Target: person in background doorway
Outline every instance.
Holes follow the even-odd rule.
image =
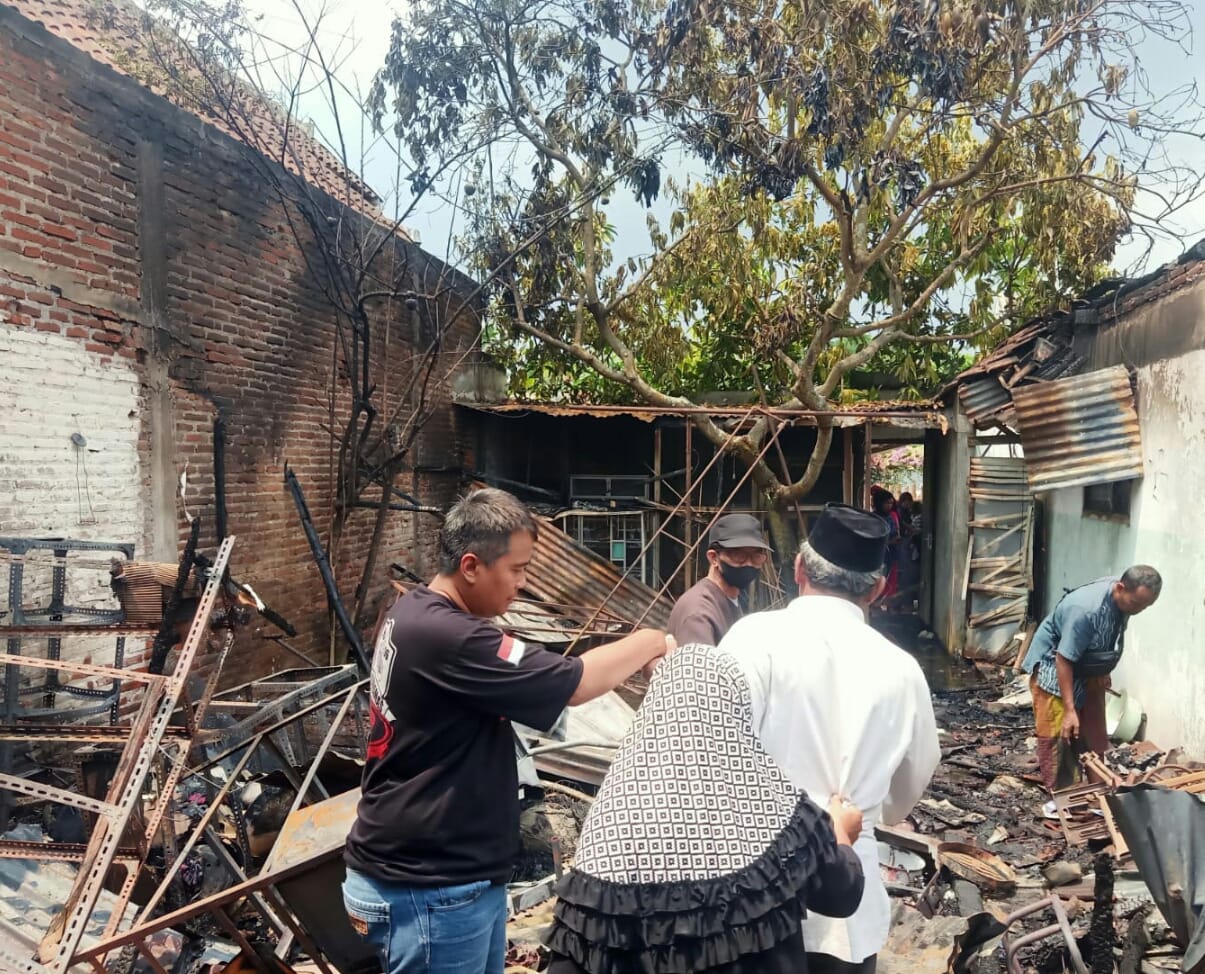
[[[531,514],[515,497],[501,490],[485,489],[469,494],[450,509],[440,532],[440,571],[433,581],[400,597],[383,621],[375,646],[370,677],[370,722],[361,798],[345,850],[344,904],[352,927],[377,950],[383,974],[503,974],[508,883],[520,849],[517,767],[510,720],[538,729],[551,728],[566,705],[581,704],[603,694],[664,655],[671,644],[663,632],[644,629],[573,659],[506,635],[490,620],[504,613],[523,585],[538,528]]]
[[[920,510],[910,492],[901,492],[896,507],[899,523],[900,541],[895,550],[895,563],[897,567],[897,591],[896,608],[903,610],[910,608],[916,597],[919,580],[919,546]]]
[[[709,566],[708,573],[679,598],[673,608],[669,622],[669,632],[678,645],[696,643],[715,646],[743,613],[739,601],[741,593],[759,577],[770,550],[757,519],[749,514],[738,513],[721,516],[714,524],[709,535],[706,555]]]
[[[883,567],[885,581],[877,601],[886,604],[897,594],[899,587],[899,575],[898,552],[902,544],[901,523],[894,496],[888,491],[880,487],[874,487],[871,492],[872,508],[875,514],[886,523],[888,530]]]
[[[750,685],[754,729],[769,754],[793,782],[814,798],[842,794],[863,811],[864,827],[854,847],[863,865],[865,891],[857,911],[845,920],[808,915],[803,934],[811,974],[871,974],[889,933],[891,908],[879,869],[875,825],[902,822],[924,791],[941,757],[929,688],[917,661],[866,624],[866,610],[882,590],[888,526],[881,517],[847,506],[830,504],[816,521],[795,562],[801,594],[784,609],[754,614],[737,623],[718,647],[739,663]]]
[[[1119,576],[1102,578],[1068,592],[1037,628],[1021,668],[1030,675],[1040,769],[1044,783],[1051,792],[1074,785],[1078,778],[1078,754],[1091,750],[1102,755],[1109,747],[1105,718],[1105,696],[1112,683],[1110,675],[1122,657],[1125,631],[1129,618],[1145,610],[1159,598],[1162,585],[1160,573],[1148,565],[1135,565]]]
[[[912,525],[912,537],[913,561],[920,562],[921,558],[922,540],[924,533],[924,517],[923,504],[918,501],[913,504],[911,521]]]

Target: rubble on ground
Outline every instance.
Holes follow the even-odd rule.
[[[1188,891],[1184,889],[1179,911],[1180,931],[1173,931],[1159,911],[1177,908],[1175,897],[1154,875],[1163,869],[1181,876],[1192,861],[1182,842],[1164,841],[1162,850],[1144,849],[1146,868],[1135,860],[1124,832],[1141,833],[1141,811],[1131,820],[1120,809],[1134,806],[1135,796],[1154,795],[1155,806],[1163,812],[1171,795],[1183,795],[1186,807],[1165,815],[1173,835],[1205,827],[1205,803],[1192,796],[1205,791],[1205,768],[1147,742],[1120,745],[1102,758],[1086,755],[1083,769],[1103,780],[1078,785],[1048,800],[1039,775],[1028,698],[1008,684],[1004,671],[994,680],[989,668],[980,667],[986,686],[934,692],[944,757],[927,793],[904,825],[880,831],[880,840],[890,848],[928,849],[925,870],[909,879],[925,886],[920,896],[898,891],[892,935],[880,958],[879,971],[953,971],[968,974],[1006,972],[1118,971],[1122,974],[1176,969],[1190,944],[1205,952],[1205,928],[1198,945]],[[952,846],[975,849],[982,866],[951,869],[942,852]],[[989,917],[996,928],[987,939],[959,935],[959,916],[973,932],[977,918]],[[994,868],[987,868],[990,855],[1015,874],[1015,883],[1002,883]],[[899,878],[888,864],[884,874]]]
[[[225,539],[212,559],[199,552],[195,527],[179,566],[135,563],[131,544],[2,538],[0,553],[25,569],[26,592],[19,572],[0,613],[9,659],[0,746],[0,812],[15,824],[0,839],[6,894],[0,897],[0,969],[27,974],[102,967],[112,974],[286,974],[293,971],[358,974],[376,957],[350,926],[341,898],[342,850],[356,812],[369,708],[364,668],[355,664],[318,666],[283,640],[292,627],[228,572],[234,538]],[[530,943],[511,958],[514,971],[539,963],[538,922],[551,910],[554,885],[570,860],[589,802],[634,714],[643,687],[638,684],[576,709],[549,735],[517,727],[523,797],[523,856],[508,891],[516,924],[529,920]],[[629,612],[592,605],[623,581],[613,566],[546,528],[541,565],[528,572],[534,586],[546,581],[556,604],[526,599],[527,612],[500,622],[506,629],[555,626],[567,648],[626,633],[641,621]],[[223,673],[238,635],[271,640],[307,665],[220,690]],[[111,585],[110,606],[77,608],[67,603],[72,591]],[[648,594],[657,622],[669,614],[665,601],[626,582],[633,606]],[[148,646],[147,659],[125,666],[134,646]],[[46,585],[29,584],[33,569],[45,567]]]
[[[193,539],[178,570],[117,564],[122,609],[81,615],[62,603],[66,582],[57,575],[50,606],[3,613],[12,670],[37,672],[11,700],[0,740],[5,800],[17,825],[0,838],[0,857],[17,882],[17,895],[0,898],[0,954],[7,970],[59,972],[97,960],[112,972],[353,974],[374,961],[347,921],[340,897],[341,852],[355,814],[368,707],[363,671],[354,664],[287,670],[219,692],[220,679],[237,632],[259,617],[288,625],[227,575],[231,538],[211,561],[196,553]],[[960,687],[933,693],[944,757],[926,793],[905,822],[877,830],[884,882],[893,898],[893,927],[879,970],[971,974],[1173,970],[1205,958],[1205,868],[1198,877],[1195,852],[1205,839],[1205,767],[1145,741],[1083,759],[1089,780],[1048,799],[1039,776],[1028,695],[999,669],[981,663],[959,675]],[[516,754],[525,791],[521,809],[523,856],[510,888],[508,971],[540,971],[547,961],[541,942],[553,914],[555,882],[571,864],[582,822],[644,688],[637,683],[576,709],[549,734],[517,727]],[[570,604],[569,593],[557,590],[556,625],[570,633],[596,628],[602,613]],[[145,671],[122,667],[126,638],[155,642]],[[110,652],[67,653],[71,638],[107,642]],[[608,615],[599,633],[617,631],[635,622]],[[547,625],[542,609],[518,618],[518,625]],[[40,639],[51,647],[42,657],[23,647]],[[79,543],[128,555],[132,547]],[[56,573],[71,560],[56,549]]]

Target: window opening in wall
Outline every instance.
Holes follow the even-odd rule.
[[[570,496],[573,501],[605,502],[626,501],[648,498],[649,478],[643,475],[596,476],[574,475],[570,477]]]
[[[1114,482],[1088,485],[1083,488],[1083,514],[1088,515],[1128,520],[1130,515],[1131,499],[1134,479]]]
[[[577,542],[610,562],[622,573],[631,571],[629,576],[651,585],[656,583],[654,560],[652,550],[639,557],[647,540],[656,529],[656,512],[573,512],[557,516],[566,533]]]

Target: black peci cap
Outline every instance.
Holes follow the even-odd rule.
[[[882,570],[890,529],[884,520],[875,514],[846,505],[829,503],[820,514],[810,532],[808,542],[817,554],[838,567],[852,571],[867,572]]]

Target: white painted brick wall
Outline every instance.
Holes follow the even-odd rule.
[[[120,358],[104,359],[85,350],[83,342],[0,322],[0,494],[0,535],[65,536],[86,539],[132,541],[143,547],[145,527],[138,448],[141,392],[139,378],[132,363]],[[84,448],[75,447],[70,437],[77,432],[88,441]]]
[[[141,385],[133,364],[122,358],[106,359],[85,350],[83,342],[10,324],[0,310],[0,536],[51,537],[135,543],[135,557],[145,557],[147,549],[146,511],[138,449],[141,408]],[[109,584],[108,553],[69,555],[67,604],[117,608]],[[27,606],[45,605],[49,599],[50,552],[27,556],[22,602]],[[63,658],[91,658],[100,663],[113,662],[113,639],[70,639],[63,647]],[[0,605],[7,605],[8,553],[0,551]],[[44,639],[25,639],[22,651],[30,656],[46,653]],[[86,440],[85,448],[75,447],[70,436],[78,431]],[[129,640],[129,652],[139,652],[139,640]],[[23,706],[39,706],[38,698],[23,699]],[[22,682],[27,684],[34,673],[23,669]],[[68,698],[60,695],[58,705],[68,704]]]

